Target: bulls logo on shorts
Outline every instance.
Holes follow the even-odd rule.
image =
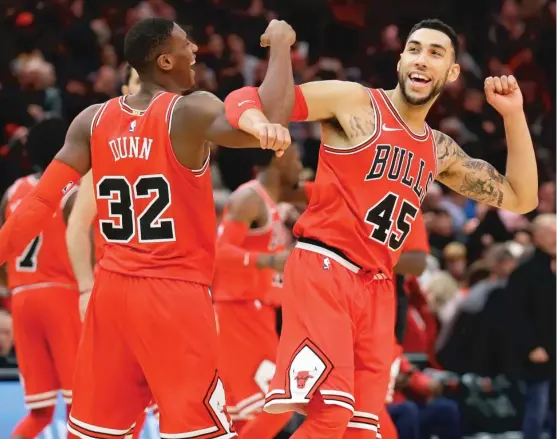
[[[295,356],[291,364],[289,374],[289,384],[291,394],[300,397],[308,397],[317,386],[318,382],[321,382],[324,374],[328,370],[327,365],[320,356],[312,349],[310,345],[306,344],[299,351]]]

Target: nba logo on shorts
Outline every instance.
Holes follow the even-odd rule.
[[[134,132],[136,127],[136,120],[133,120],[130,124],[129,128],[129,132]]]
[[[325,270],[329,270],[330,266],[330,259],[327,257],[325,257],[323,261],[323,269]]]

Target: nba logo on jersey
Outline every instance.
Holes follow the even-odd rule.
[[[136,127],[136,120],[133,120],[130,124],[129,128],[129,132],[134,132]]]
[[[62,190],[62,193],[65,195],[72,187],[74,183],[72,182],[74,181],[70,181]]]
[[[325,270],[329,270],[330,266],[330,259],[327,257],[325,257],[323,261],[323,269]]]

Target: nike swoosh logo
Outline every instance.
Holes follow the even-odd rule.
[[[401,128],[393,128],[387,127],[385,123],[382,126],[382,130],[385,131],[400,131],[403,129]]]
[[[239,107],[246,103],[251,102],[256,102],[252,100],[244,100],[246,101],[242,101],[238,103],[238,105]]]

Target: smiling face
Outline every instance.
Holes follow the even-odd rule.
[[[443,32],[427,28],[422,28],[417,30],[409,36],[397,66],[398,82],[402,95],[409,104],[417,106],[428,104],[438,96],[447,82],[454,82],[458,77],[461,68],[454,60],[454,49],[450,38]]]
[[[160,55],[157,60],[159,68],[171,76],[174,83],[180,87],[184,91],[192,87],[195,83],[195,74],[192,68],[195,63],[195,54],[198,49],[197,45],[192,42],[188,37],[185,31],[175,24],[168,43],[168,52]]]

